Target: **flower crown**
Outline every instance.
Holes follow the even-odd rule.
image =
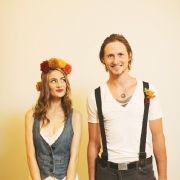
[[[66,75],[70,74],[70,73],[72,69],[71,65],[66,62],[62,59],[55,58],[51,58],[51,59],[44,61],[40,64],[40,68],[42,72],[46,74],[47,72],[48,74],[49,70],[55,69],[59,69],[63,70],[63,71]]]
[[[51,58],[51,59],[44,61],[40,64],[40,69],[44,74],[45,72],[45,74],[49,72],[49,70],[57,69],[61,69],[66,75],[70,74],[71,70],[72,70],[72,66],[66,62],[62,59],[56,58]],[[36,87],[37,91],[41,91],[42,89],[42,81],[38,81],[40,82],[37,82]]]

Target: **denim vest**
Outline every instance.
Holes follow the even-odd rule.
[[[34,120],[33,129],[33,139],[35,148],[36,158],[40,172],[41,178],[45,178],[49,176],[53,176],[59,180],[61,180],[66,176],[67,172],[68,165],[70,157],[70,152],[71,144],[73,136],[72,119],[72,111],[68,116],[65,122],[64,128],[61,134],[55,142],[50,146],[43,138],[40,134],[40,120],[36,119]]]

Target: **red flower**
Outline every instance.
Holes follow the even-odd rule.
[[[150,99],[146,97],[144,100],[144,104],[149,104],[150,103]]]
[[[64,72],[67,74],[71,74],[70,73],[72,69],[71,65],[67,64],[66,64],[64,68]]]
[[[48,73],[49,69],[49,65],[47,60],[45,61],[43,61],[40,65],[41,71],[44,73]]]

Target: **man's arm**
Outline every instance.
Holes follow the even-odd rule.
[[[88,166],[89,180],[95,180],[95,161],[97,157],[100,150],[100,136],[99,123],[89,123],[91,122],[88,123],[89,137],[88,148],[87,152]]]
[[[158,180],[167,180],[167,158],[166,154],[165,139],[163,131],[162,120],[163,119],[156,119],[158,120],[153,120],[149,122],[152,135],[153,149],[154,154],[156,161],[158,173]]]

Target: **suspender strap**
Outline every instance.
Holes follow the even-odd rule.
[[[149,106],[149,102],[150,104],[148,97],[147,99],[147,95],[145,93],[145,88],[149,89],[147,88],[149,88],[149,84],[147,82],[143,82],[144,99],[144,114],[143,118],[142,129],[140,143],[139,161],[139,165],[142,167],[143,166],[145,166],[146,153],[145,149],[146,147],[146,143],[147,127],[148,116]]]
[[[145,88],[149,89],[149,84],[147,82],[143,82],[144,98],[144,113],[142,127],[140,143],[139,161],[141,167],[145,165],[146,154],[145,150],[146,144],[147,126],[148,115],[149,107],[149,103],[150,103],[148,98],[147,97],[145,93]],[[101,157],[102,159],[107,161],[108,160],[108,156],[107,147],[105,131],[104,124],[104,120],[102,111],[101,94],[100,87],[99,87],[95,89],[95,97],[96,101],[97,109],[99,120],[100,129],[101,133],[102,143],[103,147],[103,151]]]
[[[104,120],[102,110],[101,95],[100,87],[99,87],[95,89],[95,97],[96,101],[97,109],[99,120],[100,129],[101,133],[101,137],[102,141],[103,151],[101,155],[101,158],[106,161],[108,160],[108,156],[107,147],[106,138],[104,124]]]

